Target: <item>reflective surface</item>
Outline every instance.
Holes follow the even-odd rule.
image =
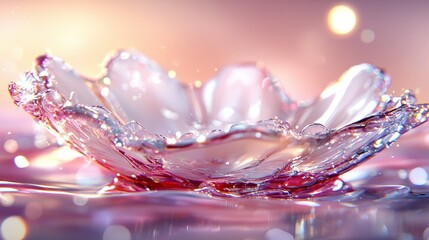
[[[23,235],[28,239],[60,238],[65,239],[87,238],[98,239],[285,239],[428,239],[429,223],[427,219],[429,212],[429,165],[427,160],[429,128],[425,127],[418,132],[411,132],[399,141],[400,147],[394,146],[372,160],[342,176],[343,180],[350,184],[347,192],[340,191],[329,196],[302,200],[219,198],[196,193],[180,191],[162,191],[131,193],[115,192],[100,194],[95,193],[115,177],[108,172],[103,171],[66,147],[51,147],[45,150],[38,149],[33,152],[29,147],[34,142],[34,137],[10,135],[8,140],[13,139],[20,146],[14,154],[3,151],[1,155],[0,167],[6,175],[0,185],[0,221],[2,237],[9,240]],[[12,157],[16,155],[26,156],[28,165],[24,165]]]

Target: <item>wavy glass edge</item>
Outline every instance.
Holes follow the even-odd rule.
[[[372,115],[337,129],[328,129],[318,124],[311,124],[298,132],[283,120],[277,118],[264,120],[251,124],[234,124],[226,131],[216,131],[200,134],[187,134],[177,139],[164,137],[148,131],[139,124],[133,121],[126,123],[110,110],[98,93],[89,91],[97,81],[81,77],[64,64],[62,67],[77,79],[81,79],[79,91],[85,91],[92,98],[84,101],[93,101],[94,106],[86,106],[73,99],[73,91],[62,93],[55,89],[54,78],[46,66],[46,61],[62,62],[56,58],[44,56],[37,59],[35,73],[28,73],[22,83],[10,83],[9,90],[16,104],[31,114],[39,122],[63,137],[76,149],[110,170],[118,173],[118,177],[126,179],[142,190],[165,189],[189,189],[208,192],[212,194],[241,196],[269,194],[287,196],[303,194],[302,190],[311,186],[317,189],[328,181],[349,170],[390,145],[403,133],[427,121],[428,111],[428,104],[415,104],[414,96],[408,90],[400,99],[384,95],[372,111]],[[236,171],[226,171],[227,174],[210,176],[199,171],[196,175],[176,173],[167,166],[173,164],[175,154],[216,145],[220,142],[224,144],[232,144],[249,139],[260,142],[274,142],[273,150],[255,162]],[[268,174],[249,177],[244,172],[258,170],[258,166],[271,162],[280,162],[274,158],[294,146],[304,145],[305,149],[295,150],[299,153],[278,166]],[[299,113],[319,102],[315,101],[299,109],[291,115]],[[125,51],[121,51],[109,61],[107,68],[114,59],[123,57]],[[391,78],[386,78],[386,85],[381,86],[380,93],[384,93]],[[288,97],[281,97],[289,103],[293,103]],[[322,94],[329,95],[329,89]],[[371,65],[365,65],[378,71]],[[195,179],[201,176],[206,179]],[[266,161],[268,155],[272,158]]]

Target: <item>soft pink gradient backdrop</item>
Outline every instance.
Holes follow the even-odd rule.
[[[350,66],[364,62],[372,63],[385,69],[394,78],[392,89],[400,93],[404,87],[416,90],[420,102],[429,102],[429,43],[429,1],[414,1],[410,3],[399,1],[243,1],[78,1],[0,1],[0,121],[2,132],[29,129],[31,121],[24,113],[12,104],[7,89],[8,82],[19,79],[26,70],[30,69],[35,57],[47,51],[66,60],[79,72],[89,76],[96,76],[101,72],[105,55],[118,48],[133,48],[151,57],[167,70],[176,70],[178,80],[187,81],[206,80],[216,74],[216,70],[225,65],[245,61],[261,61],[276,76],[281,80],[290,96],[296,99],[307,99],[317,95],[328,83],[334,81]],[[329,31],[326,21],[328,10],[339,3],[353,7],[359,17],[355,31],[346,36],[335,35]],[[375,40],[370,43],[361,42],[360,33],[368,28],[375,32]]]

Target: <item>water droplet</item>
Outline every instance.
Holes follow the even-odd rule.
[[[411,90],[406,90],[402,96],[401,94],[401,101],[402,105],[409,104],[414,104],[418,101],[417,100],[414,94]]]
[[[215,137],[224,135],[225,133],[224,131],[219,129],[214,129],[216,130],[212,130],[209,134],[208,132],[207,138],[213,138]]]
[[[143,130],[143,128],[140,123],[139,123],[135,121],[131,121],[126,124],[126,128],[127,128],[129,133],[133,134],[137,134],[138,133],[142,130]]]
[[[42,98],[42,105],[45,110],[52,113],[56,112],[61,108],[63,107],[66,102],[65,98],[59,93],[57,91],[53,90],[47,90],[44,94]]]
[[[329,132],[329,130],[323,125],[318,123],[314,123],[306,126],[302,129],[300,133],[302,136],[309,137],[317,138],[318,137],[322,137],[328,134]]]
[[[193,143],[196,141],[196,137],[195,134],[191,133],[187,133],[182,135],[181,136],[178,140],[176,144],[185,146]]]
[[[236,123],[238,124],[233,124],[230,128],[229,132],[240,131],[246,130],[249,126],[248,124],[244,123]]]

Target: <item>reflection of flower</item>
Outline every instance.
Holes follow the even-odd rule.
[[[296,102],[287,97],[277,82],[265,71],[251,64],[232,66],[224,69],[218,76],[204,84],[185,85],[169,77],[152,61],[138,54],[122,51],[108,62],[105,75],[99,80],[87,79],[78,75],[59,59],[43,56],[37,59],[35,72],[27,74],[25,79],[10,85],[9,90],[16,104],[32,115],[37,121],[63,137],[76,149],[117,174],[118,179],[125,179],[135,187],[146,189],[195,189],[221,195],[262,195],[289,196],[295,194],[315,194],[321,190],[320,186],[334,186],[336,182],[330,180],[390,145],[402,134],[427,120],[428,105],[416,105],[413,95],[408,90],[400,99],[384,95],[391,80],[378,69],[368,64],[353,67],[343,75],[338,83],[329,87],[315,100],[306,104]]]

